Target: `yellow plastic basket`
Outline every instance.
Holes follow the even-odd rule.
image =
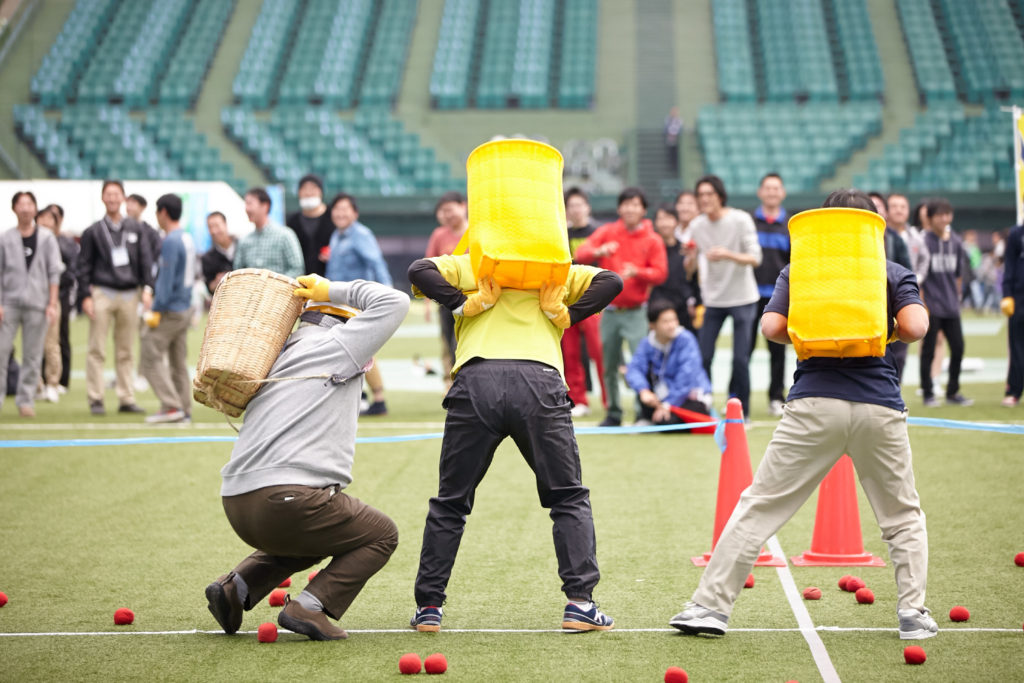
[[[859,357],[884,355],[887,336],[886,270],[884,248],[885,221],[875,212],[849,208],[826,208],[806,211],[793,216],[789,222],[791,244],[789,332],[799,359],[814,357]]]
[[[491,276],[503,287],[518,289],[539,289],[546,280],[562,284],[566,281],[571,263],[562,190],[562,156],[554,147],[536,141],[515,139],[488,142],[476,148],[467,159],[468,228],[467,233],[470,258],[476,278]]]

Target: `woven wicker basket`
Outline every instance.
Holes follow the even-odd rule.
[[[223,278],[214,295],[193,385],[195,400],[232,417],[240,416],[248,403],[261,387],[259,381],[266,378],[302,310],[303,300],[293,295],[293,290],[301,285],[293,279],[264,269],[241,269],[229,273]]]

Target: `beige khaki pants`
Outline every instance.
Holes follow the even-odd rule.
[[[63,368],[60,343],[61,306],[58,302],[54,321],[50,323],[47,329],[44,346],[44,383],[49,386],[55,386],[59,384]]]
[[[109,327],[113,323],[116,381],[116,392],[121,405],[135,404],[133,381],[133,347],[137,330],[139,293],[137,289],[120,291],[94,286],[92,292],[94,312],[90,325],[86,372],[87,394],[90,402],[102,401],[104,393],[103,373],[105,364],[107,335]]]
[[[803,505],[844,452],[850,456],[879,525],[896,573],[898,609],[924,608],[927,568],[927,539],[924,516],[915,487],[910,447],[906,426],[906,413],[878,405],[818,397],[796,399],[785,404],[784,413],[750,486],[742,494],[713,551],[712,556],[692,600],[702,606],[729,615],[762,546]]]
[[[187,348],[186,341],[191,315],[191,309],[183,312],[162,312],[158,327],[148,328],[143,332],[141,343],[141,371],[159,400],[163,409],[180,410],[191,414],[191,383],[190,372],[187,361]]]

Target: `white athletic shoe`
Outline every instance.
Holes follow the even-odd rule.
[[[586,417],[590,415],[590,409],[588,405],[584,404],[577,404],[570,410],[571,417],[575,418]]]
[[[898,610],[900,639],[907,640],[927,639],[937,635],[938,629],[937,623],[930,615],[928,608],[921,610],[911,608]]]
[[[53,403],[59,403],[59,393],[56,387],[52,385],[48,385],[44,387],[43,394],[43,399],[48,402]]]
[[[728,617],[723,614],[713,611],[693,602],[688,602],[684,610],[673,617],[670,621],[670,625],[689,635],[707,634],[716,635],[724,635],[727,629]]]
[[[780,418],[783,414],[783,401],[777,400],[771,400],[769,405],[769,409],[772,415]]]

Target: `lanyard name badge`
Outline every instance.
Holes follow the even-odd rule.
[[[124,243],[126,235],[123,232],[125,228],[122,223],[122,244],[115,245],[110,233],[109,220],[104,216],[104,229],[111,251],[111,265],[115,268],[126,267],[130,265],[130,260],[128,250]]]

